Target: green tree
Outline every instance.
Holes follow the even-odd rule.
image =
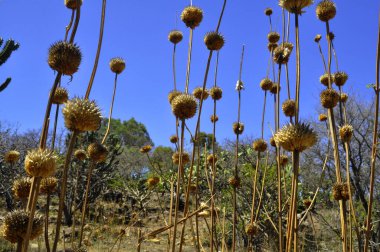
[[[14,51],[15,51],[19,48],[19,44],[14,41],[15,40],[9,39],[5,44],[3,48],[0,52],[0,66],[6,62]],[[9,77],[1,84],[0,85],[0,92],[1,92],[8,86],[11,81],[11,78]],[[4,41],[1,37],[0,39],[0,45],[1,47]]]

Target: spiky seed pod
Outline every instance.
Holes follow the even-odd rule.
[[[188,6],[182,11],[181,15],[181,19],[185,24],[188,27],[192,29],[193,29],[198,26],[201,22],[203,18],[203,13],[202,9],[199,8],[194,6]]]
[[[276,147],[276,143],[274,137],[271,137],[269,143],[270,141],[270,145],[273,147]]]
[[[188,153],[184,152],[182,154],[182,164],[184,165],[188,163],[189,163],[190,159],[190,157]],[[180,157],[178,152],[175,152],[172,156],[172,160],[174,164],[178,165],[180,160]]]
[[[76,158],[81,161],[82,161],[86,159],[87,159],[87,154],[85,150],[81,149],[77,149],[74,153],[75,158]]]
[[[183,33],[181,31],[177,30],[173,30],[169,33],[168,38],[168,39],[171,43],[176,44],[177,44],[182,41],[183,37]]]
[[[258,139],[254,141],[252,145],[254,150],[258,152],[265,152],[267,148],[267,144],[264,139]]]
[[[57,87],[54,94],[53,99],[53,104],[61,104],[66,103],[69,97],[68,98],[68,93],[67,89],[61,87]]]
[[[53,177],[49,177],[42,180],[41,181],[40,192],[43,194],[51,194],[55,192],[57,188],[57,184],[58,182],[57,178]]]
[[[343,183],[341,193],[342,199],[346,201],[350,199],[349,186],[347,183]],[[352,187],[351,190],[352,192]]]
[[[19,160],[20,156],[20,153],[19,152],[15,150],[12,150],[5,153],[4,157],[4,161],[11,164],[15,163]]]
[[[338,201],[343,199],[342,194],[343,187],[343,183],[338,183],[334,184],[332,192],[333,196],[334,199]]]
[[[24,240],[26,236],[29,219],[29,213],[22,210],[16,210],[9,213],[5,216],[4,221],[2,227],[2,234],[5,239],[12,243],[20,242]],[[39,215],[35,215],[32,224],[32,229],[30,237],[30,240],[33,240],[42,234],[43,230],[44,218]]]
[[[290,99],[291,100],[287,100],[283,102],[282,107],[283,112],[285,115],[285,116],[289,117],[293,117],[295,115],[296,109],[296,104],[294,100]]]
[[[171,137],[170,135],[170,142],[174,144],[178,142],[178,137],[176,135],[172,135]]]
[[[329,0],[322,0],[317,6],[316,10],[316,14],[319,20],[324,21],[322,22],[327,22],[335,17],[336,13],[336,8],[335,3]]]
[[[235,87],[235,90],[239,91],[244,90],[244,83],[240,80],[238,80]]]
[[[78,71],[79,66],[81,62],[82,55],[80,49],[76,44],[72,44],[67,42],[60,41],[55,43],[49,48],[48,63],[52,69],[61,73],[64,75],[72,75]]]
[[[144,154],[148,153],[152,150],[152,146],[150,145],[146,145],[142,147],[141,147],[139,151],[140,151],[140,153]]]
[[[114,57],[116,58],[112,58],[109,63],[110,68],[113,73],[119,74],[123,72],[126,66],[125,61],[125,60],[119,57]]]
[[[265,15],[269,16],[272,15],[273,12],[271,8],[266,8],[264,12],[265,14]]]
[[[216,163],[218,159],[216,155],[211,154],[207,156],[207,162],[209,165],[213,165],[214,161]]]
[[[102,117],[100,108],[96,105],[95,101],[91,101],[87,99],[77,98],[73,98],[66,103],[62,111],[66,128],[72,131],[77,131],[81,132],[90,131],[95,131],[99,129],[101,124]]]
[[[273,54],[273,59],[275,63],[280,64],[284,64],[288,63],[290,56],[290,52],[287,48],[280,46],[278,46],[278,47],[274,49]]]
[[[280,164],[281,166],[285,166],[288,162],[288,156],[284,155],[280,155]]]
[[[175,90],[173,90],[169,92],[168,96],[168,100],[170,104],[171,104],[174,99],[175,98],[179,95],[183,93],[182,92]]]
[[[265,78],[261,80],[260,85],[261,89],[265,91],[271,90],[271,89],[273,85],[273,84],[272,80],[268,78]]]
[[[309,6],[313,4],[313,0],[280,0],[279,3],[279,5],[287,10],[288,12],[296,14],[301,14],[304,12],[303,9],[304,8]]]
[[[334,81],[337,86],[339,86],[339,87],[344,85],[348,79],[348,77],[347,73],[340,71],[341,72],[336,72],[334,75]]]
[[[16,199],[27,199],[29,196],[29,194],[31,186],[31,179],[28,177],[24,177],[14,180],[12,188],[12,191]]]
[[[67,8],[72,9],[72,10],[77,9],[77,0],[65,0],[64,3]],[[82,5],[82,0],[80,0],[78,1],[80,6]]]
[[[350,142],[351,139],[353,135],[354,131],[353,126],[348,124],[346,124],[341,127],[340,126],[339,133],[340,137],[342,141],[342,142],[346,143]]]
[[[288,42],[284,42],[279,45],[279,46],[284,48],[288,50],[289,54],[291,54],[293,50],[294,46],[292,43]]]
[[[304,199],[303,201],[303,205],[307,208],[309,208],[312,202],[310,199]]]
[[[267,36],[269,43],[277,43],[279,41],[280,37],[279,33],[275,32],[269,32]]]
[[[211,115],[210,119],[212,123],[217,122],[219,118],[218,117],[217,115],[213,116],[215,115]]]
[[[54,174],[56,168],[56,164],[57,156],[50,150],[44,149],[46,150],[40,149],[35,149],[28,151],[28,152],[25,158],[25,169],[27,173],[31,176],[36,177],[40,177],[45,178],[50,176]]]
[[[321,41],[322,35],[321,34],[317,34],[314,39],[315,42],[318,43],[319,43],[320,39]]]
[[[216,51],[220,50],[224,45],[225,42],[224,38],[220,33],[216,32],[209,32],[205,35],[204,39],[204,42],[206,46],[209,50]]]
[[[326,73],[322,75],[321,74],[319,81],[320,79],[320,83],[327,87],[329,85],[329,81],[328,74]],[[332,74],[330,75],[331,81],[332,84],[334,81],[334,75]]]
[[[238,177],[233,177],[235,176],[231,177],[228,180],[229,185],[233,187],[233,188],[237,188],[240,187],[241,183],[241,179]]]
[[[252,236],[256,235],[258,230],[257,226],[253,223],[250,223],[246,225],[245,230],[245,231],[248,236]]]
[[[297,151],[301,152],[309,148],[315,144],[317,140],[317,136],[313,129],[311,128],[309,124],[303,123],[299,123],[297,124],[290,124],[286,125],[276,133],[274,136],[276,143],[280,145],[284,149],[288,151]]]
[[[209,90],[210,96],[211,96],[213,100],[220,100],[222,98],[222,94],[223,92],[221,88],[216,86],[214,87],[213,87]]]
[[[197,109],[197,104],[196,100],[193,95],[185,94],[180,94],[174,98],[171,104],[173,113],[177,118],[181,120],[188,119],[192,118],[196,113]]]
[[[101,163],[106,161],[108,153],[108,149],[102,144],[97,142],[93,142],[95,143],[90,144],[87,149],[87,153],[90,159],[95,162],[97,163]]]
[[[340,102],[344,103],[347,102],[348,98],[348,95],[345,93],[341,93],[340,96]]]
[[[270,90],[270,93],[274,94],[278,94],[276,93],[281,90],[281,87],[277,84],[279,83],[273,83],[273,84]]]
[[[147,181],[147,185],[150,187],[154,187],[160,182],[160,178],[158,177],[150,177],[152,178],[148,178]]]
[[[206,88],[203,92],[203,87],[197,87],[193,90],[193,94],[196,99],[201,100],[202,98],[202,93],[203,95],[203,100],[206,100],[208,98],[209,94],[207,89]]]
[[[195,184],[191,184],[189,188],[190,193],[194,194],[195,192],[196,194],[197,189],[197,185]]]
[[[233,130],[236,135],[242,134],[244,130],[244,124],[240,122],[237,122],[233,123]]]
[[[326,89],[321,92],[320,97],[321,104],[323,107],[328,109],[333,108],[336,106],[339,101],[340,97],[339,93],[336,90],[332,89]]]
[[[323,114],[321,114],[318,116],[318,120],[321,122],[323,122],[327,120],[328,119],[327,115]]]
[[[330,39],[328,40],[333,41],[335,38],[335,34],[333,32],[329,32],[328,36],[327,34],[327,39]]]
[[[278,44],[276,43],[268,43],[267,46],[268,50],[271,52],[275,50],[278,46]]]

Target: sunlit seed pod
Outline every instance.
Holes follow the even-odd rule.
[[[350,192],[349,190],[351,189],[351,193],[353,190],[352,186],[351,188],[349,188],[349,185],[347,183],[343,183],[341,192],[342,200],[345,200],[346,201],[350,199]]]
[[[220,100],[222,98],[222,94],[223,92],[221,88],[217,86],[214,87],[213,87],[209,90],[210,96],[211,96],[213,100]]]
[[[313,0],[279,0],[279,5],[288,11],[288,12],[296,14],[301,14],[304,12],[303,9],[313,4]]]
[[[282,110],[286,117],[291,117],[295,116],[296,108],[296,104],[294,100],[290,99],[285,101],[284,101],[282,105]]]
[[[12,150],[5,153],[4,157],[4,161],[7,163],[12,164],[16,163],[20,158],[20,154],[19,152],[15,150]]]
[[[209,50],[216,51],[220,50],[220,49],[224,46],[225,42],[224,36],[217,32],[209,32],[205,35],[204,40],[204,42],[206,46]]]
[[[319,20],[324,21],[322,22],[327,22],[335,17],[336,13],[336,8],[335,3],[329,0],[322,0],[317,6],[316,10],[316,14]]]
[[[216,163],[218,159],[216,155],[211,154],[207,156],[207,162],[209,165],[213,165],[214,161]]]
[[[103,144],[96,142],[94,142],[89,145],[87,149],[87,153],[89,157],[93,162],[100,163],[105,162],[107,158],[108,154],[108,150]]]
[[[173,114],[179,119],[181,120],[188,119],[192,118],[196,113],[197,109],[197,102],[194,96],[187,94],[180,94],[174,98],[171,104]]]
[[[320,79],[320,83],[327,87],[329,84],[329,78],[327,73],[326,73],[322,75],[321,74],[319,81]],[[334,75],[332,74],[330,74],[331,83],[335,82],[334,81]]]
[[[214,123],[218,121],[219,119],[217,115],[213,116],[215,115],[211,115],[210,119],[212,123]]]
[[[292,43],[288,42],[284,42],[280,44],[279,45],[279,46],[284,48],[288,50],[289,54],[291,54],[293,50],[294,46]]]
[[[243,133],[244,129],[244,124],[240,122],[236,122],[234,123],[233,124],[233,130],[236,135],[239,135]]]
[[[152,177],[147,179],[147,184],[150,188],[154,187],[160,182],[160,178],[158,177]]]
[[[184,152],[183,154],[182,152],[182,165],[184,165],[188,163],[189,163],[190,159],[190,157],[188,153]],[[178,152],[175,152],[172,156],[172,160],[174,164],[178,165],[180,161],[180,156]]]
[[[280,164],[281,166],[285,166],[288,162],[288,156],[284,155],[280,155]]]
[[[176,143],[178,142],[178,137],[175,135],[170,136],[170,139],[169,139],[171,143],[175,144]]]
[[[61,104],[66,103],[69,97],[68,98],[68,93],[67,89],[61,87],[57,87],[53,96],[53,104]]]
[[[348,77],[347,73],[340,71],[335,73],[334,74],[334,81],[337,86],[340,87],[344,85],[348,79]]]
[[[273,52],[273,59],[275,63],[280,64],[284,64],[288,63],[290,56],[291,52],[287,48],[280,46],[278,46]]]
[[[340,97],[339,93],[336,90],[332,89],[326,89],[321,92],[320,97],[321,104],[323,107],[328,109],[333,108],[338,104]]]
[[[168,37],[169,41],[174,44],[177,44],[182,41],[183,37],[183,35],[181,31],[177,30],[173,30],[169,33]]]
[[[348,124],[346,124],[339,128],[339,132],[340,138],[344,143],[348,143],[350,142],[354,132],[353,126]]]
[[[114,57],[116,58],[112,58],[109,63],[110,68],[113,73],[120,74],[124,71],[125,67],[126,67],[125,60],[119,57]]]
[[[87,159],[87,152],[85,150],[81,149],[77,149],[74,153],[75,158],[77,158],[78,160],[85,161],[83,160]]]
[[[203,13],[202,9],[199,8],[194,6],[188,6],[182,11],[181,15],[181,19],[185,24],[188,27],[192,29],[193,29],[198,26],[199,26],[202,21],[203,17]]]
[[[281,87],[277,84],[279,83],[273,83],[273,84],[270,90],[270,93],[275,94],[277,94],[281,89]]]
[[[270,91],[273,85],[273,81],[272,80],[268,78],[265,78],[261,80],[260,85],[261,89],[265,91]]]
[[[56,163],[57,157],[51,150],[43,149],[35,149],[28,151],[28,152],[25,158],[25,169],[27,173],[31,176],[36,177],[40,177],[45,178],[50,176],[53,175],[56,169]]]
[[[337,201],[338,201],[343,199],[342,194],[343,187],[343,183],[338,183],[334,184],[332,191],[333,198]]]
[[[345,93],[341,93],[340,96],[340,102],[344,103],[347,102],[348,98],[348,95]]]
[[[307,208],[309,208],[312,202],[310,199],[304,199],[303,201],[303,205]]]
[[[322,35],[321,34],[317,34],[314,39],[315,42],[318,43],[319,43],[320,39],[321,41]]]
[[[197,87],[193,90],[193,94],[196,99],[201,100],[201,99],[205,100],[209,97],[209,93],[207,89],[206,88],[203,92],[203,87]]]
[[[202,211],[197,214],[199,216],[197,217],[201,217],[205,218],[210,216],[211,214],[209,210],[204,210]]]
[[[140,153],[144,154],[148,153],[152,150],[152,146],[150,145],[146,145],[142,147],[141,147],[139,151],[140,151]]]
[[[62,111],[64,118],[65,127],[72,131],[77,131],[81,132],[90,131],[96,131],[100,128],[102,117],[100,108],[96,105],[95,101],[91,101],[87,99],[78,98],[74,98],[67,101]]]
[[[239,91],[244,90],[244,83],[240,80],[238,80],[235,87],[235,90]]]
[[[320,122],[323,122],[327,120],[328,119],[327,115],[323,114],[319,114],[318,119]]]
[[[232,176],[234,177],[230,177],[228,180],[229,185],[234,188],[239,188],[241,185],[241,179],[238,177]]]
[[[60,41],[55,43],[49,48],[48,59],[48,63],[51,68],[56,71],[64,75],[72,75],[78,71],[79,66],[81,62],[82,56],[80,49],[76,44],[72,44],[67,42]]]
[[[252,145],[253,149],[258,152],[265,152],[267,149],[267,144],[264,139],[258,139],[254,141]]]
[[[271,137],[270,140],[270,144],[272,147],[276,147],[276,143],[274,137]]]
[[[280,146],[287,151],[296,151],[301,152],[311,147],[315,144],[317,140],[317,136],[313,129],[311,128],[309,124],[304,123],[292,124],[291,123],[286,125],[277,132],[274,136],[276,143]]]
[[[169,92],[168,96],[168,100],[170,104],[171,104],[175,97],[176,97],[181,94],[182,94],[182,92],[175,90],[173,90]]]
[[[279,41],[280,37],[279,33],[275,32],[269,32],[267,36],[267,38],[270,44],[271,43],[277,43]]]
[[[13,181],[12,192],[16,199],[27,199],[29,196],[29,194],[31,186],[31,179],[28,177],[23,177]]]
[[[255,223],[250,223],[245,226],[245,231],[248,236],[253,236],[257,234],[258,230],[258,228]]]
[[[55,192],[57,188],[57,184],[58,182],[57,178],[53,177],[49,177],[41,180],[40,192],[43,194],[51,194]]]
[[[278,44],[276,43],[268,43],[267,46],[268,50],[271,52],[275,50],[278,46]]]
[[[265,14],[265,15],[269,16],[272,15],[273,12],[271,8],[266,8],[264,12]]]
[[[82,0],[64,0],[64,3],[67,8],[72,9],[72,10],[77,9],[78,4],[78,2],[80,7],[82,4]]]
[[[327,34],[327,39],[330,39],[328,40],[333,41],[335,38],[335,34],[333,32],[329,32],[328,36]]]

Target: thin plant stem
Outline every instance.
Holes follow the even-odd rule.
[[[323,63],[325,72],[327,72],[327,69],[325,59],[321,46],[319,42],[318,43],[317,41],[319,50]]]
[[[189,43],[188,48],[188,58],[187,63],[186,78],[185,93],[187,94],[188,92],[190,76],[191,64],[192,51],[193,37],[193,29],[190,29]]]
[[[69,23],[66,27],[65,30],[65,34],[64,41],[67,41],[68,34],[72,26],[74,18],[75,13],[75,9],[73,9],[71,13],[71,17]]]
[[[177,90],[176,79],[176,69],[175,65],[176,51],[176,44],[174,44],[173,49],[172,62],[173,76],[174,90]]]
[[[58,120],[59,110],[59,106],[61,105],[57,104],[56,107],[54,122],[53,132],[52,137],[52,141],[51,150],[54,151],[55,145],[56,135]]]
[[[254,220],[255,224],[256,223],[258,219],[259,213],[261,206],[262,199],[264,191],[265,183],[266,179],[266,175],[268,166],[269,153],[267,150],[267,153],[265,161],[265,165],[264,172],[261,184],[261,190],[259,196],[259,202],[256,210],[256,214]]]
[[[281,169],[281,165],[280,158],[281,148],[278,146],[276,146],[277,171],[277,180],[278,202],[278,227],[279,251],[283,251],[283,244],[282,223],[282,198]],[[277,97],[275,105],[276,105],[275,114],[276,118],[275,119],[275,128],[276,132],[278,132],[280,127],[280,96],[281,74],[281,64],[279,64],[278,69],[278,82],[276,96]]]
[[[104,144],[110,131],[111,125],[112,114],[113,110],[115,95],[116,95],[117,81],[118,74],[116,73],[115,72],[114,86],[112,100],[110,108],[109,116],[108,121],[107,129],[101,143]]]
[[[49,252],[50,252],[50,248],[48,232],[49,224],[49,212],[51,196],[50,193],[47,193],[46,199],[45,214],[45,225],[44,236],[46,251]]]

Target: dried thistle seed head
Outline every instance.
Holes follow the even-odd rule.
[[[229,185],[233,187],[233,188],[237,188],[240,187],[241,183],[241,179],[238,177],[232,176],[234,177],[230,177],[228,180]]]
[[[344,103],[347,102],[348,98],[348,95],[345,93],[341,93],[340,96],[340,102]]]
[[[57,178],[53,177],[49,177],[41,180],[40,192],[43,194],[51,194],[55,192],[57,188],[57,184],[58,182]]]
[[[240,80],[238,80],[235,87],[235,90],[239,91],[244,90],[244,83]]]
[[[64,0],[64,3],[67,8],[75,10],[73,9],[77,9],[77,4],[78,2],[80,7],[82,4],[82,0]]]
[[[322,0],[317,6],[316,10],[316,14],[319,20],[326,22],[334,18],[336,14],[336,8],[335,3],[329,0]]]
[[[275,32],[269,32],[267,36],[269,43],[277,43],[279,41],[280,37],[279,33]]]
[[[348,77],[347,73],[340,71],[341,72],[336,72],[334,75],[334,81],[337,86],[339,86],[339,87],[344,85],[348,79]]]
[[[280,64],[284,64],[288,63],[290,57],[291,51],[288,51],[290,50],[280,45],[275,50],[274,48],[273,55],[273,59],[275,63]]]
[[[288,11],[288,12],[296,14],[301,14],[304,12],[303,9],[313,4],[313,0],[279,0],[279,5]]]
[[[323,114],[321,114],[318,116],[318,120],[322,122],[326,121],[328,119],[327,115]]]
[[[332,192],[333,196],[334,199],[338,201],[343,199],[342,194],[343,187],[343,183],[338,183],[334,184]]]
[[[168,100],[170,104],[171,104],[174,99],[175,98],[179,95],[183,93],[182,92],[175,90],[173,90],[169,92],[168,96]]]
[[[90,131],[97,131],[100,127],[102,118],[100,108],[96,105],[95,101],[91,101],[87,99],[77,98],[73,98],[66,103],[62,111],[66,128],[72,131],[77,131],[81,132]]]
[[[265,152],[267,149],[267,144],[264,139],[258,139],[254,141],[252,145],[254,150],[258,152]]]
[[[244,130],[244,124],[240,122],[237,122],[233,123],[233,130],[236,135],[242,134]]]
[[[265,78],[261,80],[260,85],[261,89],[265,91],[269,91],[268,90],[270,91],[273,85],[273,84],[272,80],[268,78]]]
[[[321,34],[317,34],[314,39],[315,42],[318,43],[319,43],[320,39],[321,41],[322,35]]]
[[[77,158],[79,160],[83,161],[83,160],[87,159],[87,154],[85,150],[81,149],[77,149],[74,153],[75,158]]]
[[[274,51],[278,46],[278,44],[276,43],[268,43],[267,47],[270,52]]]
[[[291,54],[293,50],[294,46],[292,43],[288,42],[284,42],[279,45],[279,46],[284,48],[288,50],[289,52],[289,54]]]
[[[257,234],[258,230],[258,229],[255,223],[250,223],[245,226],[245,231],[248,236],[253,236]]]
[[[197,189],[197,185],[195,184],[191,184],[189,188],[190,193],[194,194],[195,192],[196,194]]]
[[[312,202],[310,199],[304,199],[303,201],[303,205],[307,208],[309,208]]]
[[[203,96],[203,100],[206,100],[208,98],[209,94],[207,89],[206,88],[203,92],[203,87],[197,87],[193,90],[193,94],[196,99],[201,100],[202,98],[202,94]]]
[[[336,90],[332,89],[326,89],[322,91],[320,95],[320,100],[323,107],[328,109],[330,108],[334,108],[337,104],[339,102],[340,96],[338,92]]]
[[[189,163],[190,159],[190,157],[188,153],[184,152],[182,154],[182,165],[184,165],[188,163]],[[178,152],[175,152],[172,156],[172,160],[174,164],[178,165],[180,160],[180,156]]]
[[[327,73],[326,73],[320,76],[320,83],[327,87],[329,84],[329,77]],[[335,82],[334,81],[334,75],[332,74],[330,74],[331,83]]]
[[[346,201],[350,199],[350,192],[349,190],[351,189],[351,193],[353,190],[352,186],[351,188],[349,188],[349,185],[347,183],[343,183],[341,192],[342,200],[345,200]]]
[[[72,44],[67,42],[60,41],[55,43],[49,48],[48,63],[51,68],[56,71],[65,75],[72,75],[78,71],[79,66],[81,62],[82,56],[81,52],[79,48],[76,44]]]
[[[280,164],[281,166],[285,166],[288,162],[288,156],[284,155],[280,155]]]
[[[211,115],[210,119],[212,123],[217,122],[219,118],[218,117],[217,115],[213,116],[215,115]]]
[[[169,33],[168,37],[169,41],[174,44],[177,44],[182,41],[183,37],[183,33],[181,31],[177,30],[173,30]]]
[[[203,18],[203,13],[202,9],[199,8],[194,6],[188,6],[182,11],[181,15],[181,19],[185,24],[188,27],[192,29],[193,29],[198,26],[201,22]]]
[[[172,135],[171,137],[170,135],[170,142],[174,144],[178,142],[178,137],[176,135]]]
[[[289,117],[293,117],[295,115],[296,109],[296,104],[294,100],[290,99],[291,100],[287,100],[283,102],[282,107],[283,112],[285,115],[285,116]]]
[[[265,15],[269,16],[272,15],[273,12],[271,8],[266,8],[264,12],[265,14]]]
[[[340,137],[342,141],[342,142],[346,143],[350,142],[351,139],[353,135],[354,131],[353,126],[348,124],[346,124],[341,127],[340,126],[339,133]]]
[[[57,87],[54,94],[53,99],[53,104],[61,104],[66,103],[69,97],[68,98],[68,93],[67,89],[61,87]]]
[[[213,87],[209,90],[210,95],[212,98],[212,99],[216,100],[220,100],[222,98],[222,94],[223,92],[221,88],[217,86]]]
[[[327,34],[327,39],[331,41],[333,41],[335,38],[335,34],[333,32],[329,32],[328,36]]]
[[[211,154],[207,156],[207,162],[209,165],[213,165],[215,161],[215,163],[216,163],[218,159],[216,155]]]
[[[110,68],[113,73],[119,74],[123,72],[126,66],[125,61],[125,60],[120,57],[114,57],[116,58],[112,58],[109,63]]]
[[[270,144],[272,147],[276,147],[276,143],[274,137],[271,137],[270,140]]]
[[[5,239],[12,243],[22,242],[26,237],[27,230],[29,219],[29,213],[22,210],[16,210],[9,213],[5,216],[4,221],[2,227],[2,234]],[[44,218],[40,215],[35,215],[32,224],[32,228],[30,238],[30,240],[33,240],[42,234],[43,230]]]
[[[197,109],[197,102],[193,95],[186,94],[180,94],[174,98],[171,104],[173,114],[179,119],[181,120],[188,119],[192,118],[196,113]]]
[[[11,164],[15,163],[19,160],[20,156],[20,153],[19,152],[15,150],[12,150],[5,153],[4,157],[4,161]]]
[[[56,164],[57,156],[50,150],[44,149],[46,150],[40,149],[35,149],[28,151],[28,152],[25,158],[25,169],[27,173],[31,176],[36,177],[40,177],[45,178],[50,176],[54,174],[56,168]]]
[[[141,147],[139,151],[140,151],[140,153],[144,154],[148,153],[152,150],[152,146],[150,145],[146,145],[142,147]]]
[[[29,194],[31,186],[31,179],[28,177],[24,177],[14,180],[12,188],[12,191],[16,199],[27,199],[29,196]]]
[[[274,137],[277,144],[278,144],[287,151],[296,151],[301,152],[311,147],[315,144],[317,140],[317,136],[313,129],[311,128],[309,124],[303,123],[299,123],[297,124],[290,124],[286,125],[276,133],[275,133]]]
[[[273,83],[272,88],[271,86],[270,92],[273,94],[277,94],[277,91],[278,93],[281,89],[281,87],[277,84],[279,83]]]
[[[153,188],[151,187],[155,187],[160,181],[160,178],[158,177],[150,177],[152,178],[148,178],[146,184],[147,182],[148,187]]]
[[[90,144],[87,149],[87,153],[90,159],[95,162],[97,163],[101,163],[106,161],[108,153],[108,149],[102,144],[97,142],[93,142],[95,143]]]
[[[209,32],[205,35],[204,40],[204,42],[207,48],[210,50],[218,51],[219,50],[223,47],[225,42],[224,38],[220,33],[216,32]]]

